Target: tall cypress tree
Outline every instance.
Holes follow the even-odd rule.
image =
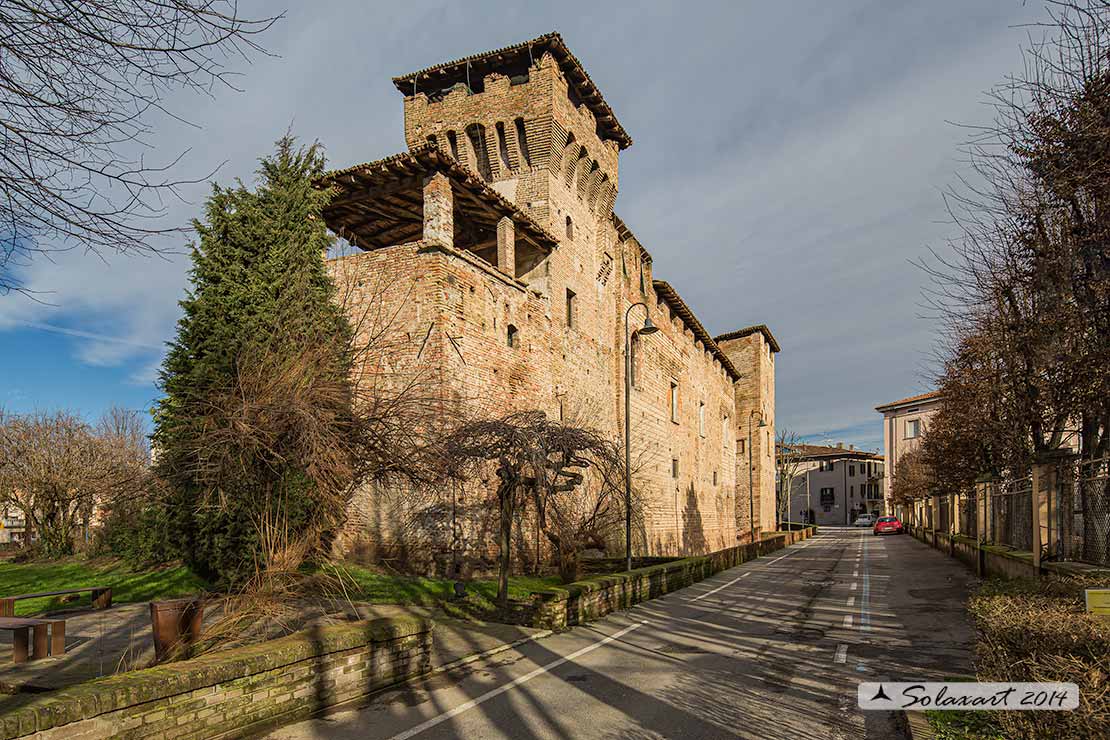
[[[227,189],[215,185],[206,205],[204,220],[193,223],[200,239],[192,248],[191,288],[181,305],[183,312],[160,375],[163,395],[156,412],[154,437],[159,453],[158,468],[171,490],[169,509],[184,559],[202,575],[225,586],[242,581],[264,557],[261,525],[278,508],[287,526],[295,531],[309,529],[320,515],[319,494],[307,469],[313,464],[281,446],[298,435],[297,420],[282,419],[276,431],[258,429],[266,444],[256,444],[253,438],[235,450],[241,428],[265,426],[266,420],[236,418],[236,404],[248,406],[251,399],[242,399],[243,375],[280,374],[284,360],[312,356],[315,364],[297,383],[328,383],[341,389],[349,382],[351,362],[348,349],[349,325],[338,304],[322,258],[332,242],[321,215],[330,195],[313,187],[312,180],[323,172],[325,159],[319,146],[300,147],[288,135],[277,142],[275,153],[261,160],[254,191],[239,182]],[[348,415],[349,397],[331,392],[328,398],[336,407],[321,410],[328,420]]]

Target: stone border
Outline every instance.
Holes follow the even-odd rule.
[[[758,542],[741,545],[701,556],[686,558],[621,573],[598,576],[569,584],[564,587],[539,591],[533,595],[529,608],[531,626],[544,629],[561,630],[573,625],[587,623],[611,613],[683,588],[725,570],[786,547],[814,535],[818,528],[812,527],[770,534]]]
[[[1,718],[0,739],[7,740],[34,735],[42,740],[158,737],[207,738],[215,736],[239,736],[268,725],[311,717],[334,705],[349,702],[429,670],[433,623],[426,619],[398,617],[309,629],[275,640],[85,682],[45,694],[12,697]]]
[[[1038,569],[1031,552],[1015,550],[1004,546],[983,544],[968,536],[907,525],[906,528],[914,538],[960,561],[981,576],[1011,578],[1049,576],[1110,576],[1110,569],[1084,563],[1068,561],[1057,562],[1042,561]]]

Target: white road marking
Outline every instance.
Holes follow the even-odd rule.
[[[842,664],[846,663],[847,652],[848,646],[844,644],[841,644],[837,647],[834,659],[835,663]]]
[[[640,621],[568,655],[538,668],[514,680],[436,716],[402,733],[392,736],[391,740],[406,740],[477,706],[559,666],[607,644],[648,623],[647,621]]]
[[[700,600],[734,584],[743,578],[749,576],[753,572],[749,571],[734,579],[712,590],[687,600],[692,602]]]
[[[852,572],[853,577],[858,577],[859,575],[859,569],[857,568]]]
[[[855,598],[854,596],[847,598],[846,606],[849,607],[853,607],[855,602]]]
[[[860,629],[863,631],[870,631],[870,625],[871,619],[869,610],[870,592],[870,573],[867,567],[867,540],[864,540],[864,571],[860,610]]]
[[[858,583],[856,582],[852,582],[850,586],[850,590],[853,591],[857,590]]]
[[[843,623],[844,628],[851,628],[853,624],[853,616],[850,614],[844,616]]]

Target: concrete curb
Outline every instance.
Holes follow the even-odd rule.
[[[905,736],[910,740],[932,740],[936,737],[935,733],[924,712],[916,711],[908,711],[900,713],[903,719],[905,731]]]

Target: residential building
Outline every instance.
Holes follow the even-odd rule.
[[[882,455],[839,443],[835,446],[800,444],[779,450],[779,455],[792,462],[793,474],[790,478],[790,520],[830,526],[851,524],[861,513],[883,514],[888,510],[884,507],[885,467]],[[779,485],[787,485],[781,479]]]
[[[16,509],[12,507],[4,507],[0,512],[0,545],[15,544],[22,543],[25,537],[26,523],[22,514]]]
[[[388,357],[366,358],[367,367],[381,365],[422,378],[447,414],[496,415],[538,408],[554,418],[579,420],[617,439],[631,435],[635,487],[643,508],[635,550],[653,555],[702,553],[730,546],[774,525],[773,479],[774,356],[780,347],[764,324],[713,339],[674,287],[653,275],[651,255],[613,210],[619,184],[619,155],[633,142],[593,82],[557,33],[440,65],[393,79],[404,98],[404,131],[408,152],[328,173],[319,183],[336,193],[325,213],[326,225],[358,251],[328,262],[333,276],[354,286],[354,310],[378,301],[377,316],[390,316]],[[411,495],[368,490],[355,497],[344,537],[345,547],[395,548],[424,532],[434,548],[460,528],[439,526],[444,516]],[[489,484],[464,496],[473,518],[465,529],[477,549],[489,542]],[[660,331],[631,340],[631,429],[624,429],[625,315],[633,329],[644,324],[645,308]],[[749,502],[747,442],[752,420],[752,497]]]
[[[891,473],[892,477],[897,474],[897,466],[900,459],[919,446],[923,435],[932,418],[939,410],[941,398],[938,390],[905,398],[875,407],[883,416],[884,465]],[[888,500],[886,509],[893,513],[894,509]],[[888,496],[891,487],[887,486]]]

